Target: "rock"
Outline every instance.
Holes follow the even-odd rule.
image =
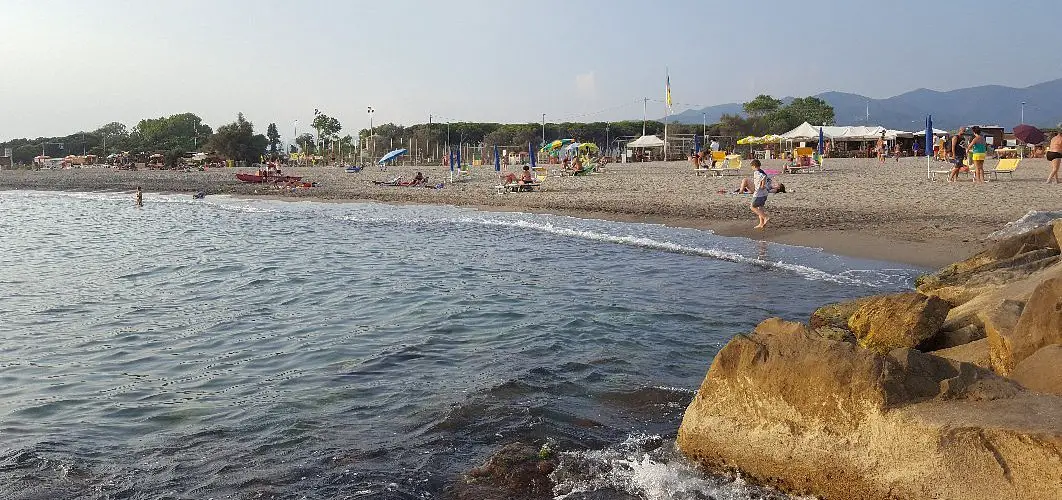
[[[975,324],[968,324],[964,326],[953,330],[941,330],[934,337],[922,344],[921,348],[926,351],[935,351],[964,345],[986,337],[983,325]]]
[[[1018,236],[1004,240],[965,260],[944,268],[934,274],[920,277],[916,282],[917,291],[925,294],[938,296],[947,300],[954,306],[962,304],[990,285],[998,286],[1023,278],[1058,261],[1060,247],[1056,232],[1062,234],[1062,223],[1057,221],[1051,225],[1046,225]]]
[[[829,326],[835,328],[848,329],[848,318],[868,299],[860,299],[856,300],[831,304],[820,307],[813,312],[809,320],[808,327],[812,330],[816,330],[823,326]]]
[[[933,355],[954,360],[960,362],[969,363],[984,369],[992,369],[992,365],[989,354],[989,344],[987,338],[983,338],[963,345],[936,350],[929,353]]]
[[[543,448],[520,442],[515,442],[504,446],[480,466],[472,469],[452,490],[448,496],[461,500],[481,500],[502,498],[524,500],[552,499],[552,481],[548,478],[556,464],[551,457],[540,457]]]
[[[857,340],[854,333],[846,329],[829,326],[821,326],[821,327],[814,329],[811,333],[825,339],[843,342],[857,343]]]
[[[1015,368],[1012,374],[1013,379],[1025,387],[1033,391],[1058,395],[1062,395],[1062,345],[1052,344],[1041,348],[1031,355],[1020,362]]]
[[[1034,290],[1016,322],[1012,325],[1008,322],[1014,317],[1010,317],[998,328],[991,328],[987,320],[985,324],[991,348],[990,352],[995,370],[1000,374],[1009,375],[1020,362],[1041,348],[1049,344],[1062,343],[1062,277],[1054,277],[1044,281]],[[1008,312],[997,312],[998,315],[1004,315]]]
[[[1006,376],[1013,367],[1009,354],[1010,350],[1009,346],[1013,333],[1025,304],[1014,300],[1006,299],[998,307],[986,310],[981,316],[988,341],[990,358],[993,369],[1000,374]]]
[[[848,326],[863,347],[882,353],[901,347],[916,348],[931,339],[938,333],[946,318],[951,305],[937,297],[928,297],[919,293],[910,292],[898,294],[872,297],[864,301],[848,320]]]
[[[850,343],[830,340],[809,332],[803,325],[773,319],[762,322],[752,334],[737,336],[719,352],[684,416],[677,440],[680,451],[709,468],[741,470],[746,476],[796,494],[815,494],[827,499],[1026,498],[1062,498],[1060,477],[1062,450],[1062,398],[1025,392],[1016,384],[976,366],[903,348],[882,355]]]

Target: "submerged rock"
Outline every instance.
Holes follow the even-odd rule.
[[[546,445],[538,446],[520,442],[506,444],[480,466],[473,469],[456,485],[448,496],[461,500],[471,500],[506,499],[527,500],[552,499],[552,480],[548,477],[556,466],[554,454]]]

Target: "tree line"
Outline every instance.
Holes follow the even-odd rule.
[[[254,162],[262,156],[277,156],[284,153],[276,123],[269,123],[264,134],[256,133],[254,125],[239,112],[234,122],[213,129],[193,113],[183,113],[164,117],[140,120],[131,130],[119,122],[108,123],[94,130],[60,137],[23,138],[8,141],[2,146],[11,148],[14,164],[30,164],[37,155],[56,157],[71,155],[92,154],[102,158],[112,153],[123,152],[163,155],[167,164],[173,165],[187,152],[197,151],[214,153],[225,159]],[[315,110],[315,118],[311,125],[314,133],[306,132],[297,136],[286,152],[324,153],[349,152],[368,146],[373,157],[385,153],[381,149],[392,145],[410,148],[423,146],[428,152],[442,145],[468,144],[503,147],[516,151],[539,147],[544,137],[546,141],[565,138],[607,146],[619,138],[632,138],[647,134],[663,135],[664,123],[657,121],[578,122],[509,124],[472,122],[424,123],[406,126],[387,123],[368,129],[359,130],[356,136],[339,134],[344,130],[339,120]],[[707,127],[707,135],[719,137],[737,137],[783,133],[806,121],[813,124],[834,124],[834,110],[824,101],[816,97],[797,98],[787,104],[769,95],[761,95],[743,105],[745,116],[723,115],[719,122]],[[700,134],[705,132],[702,125],[669,123],[667,133],[678,135]]]

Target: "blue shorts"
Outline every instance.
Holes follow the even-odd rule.
[[[766,203],[767,199],[767,196],[763,196],[761,197],[757,197],[753,199],[751,207],[757,208],[764,207]]]

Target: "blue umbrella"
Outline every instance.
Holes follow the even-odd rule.
[[[530,165],[532,168],[536,167],[536,156],[535,151],[530,142],[529,143],[529,155]]]
[[[824,136],[823,129],[821,126],[819,129],[819,135],[817,152],[820,158],[824,151]]]
[[[449,152],[449,165],[451,173],[451,179],[455,168],[454,166],[455,160],[455,153],[453,149],[451,148]]]
[[[460,146],[459,146],[456,153],[456,163],[458,164],[458,168],[460,168],[462,160],[461,155]]]
[[[388,153],[381,158],[378,163],[381,165],[393,160],[402,155],[408,152],[408,150],[404,148],[394,150]]]
[[[497,145],[495,145],[494,148],[494,163],[496,172],[500,172],[500,155],[499,150]]]
[[[927,116],[926,123],[926,137],[925,141],[927,161],[927,178],[932,179],[931,166],[930,158],[932,157],[932,143],[933,137],[932,118],[931,114]]]
[[[695,138],[695,153],[699,153],[701,149],[702,142],[701,140],[701,136],[695,135],[694,140]]]

